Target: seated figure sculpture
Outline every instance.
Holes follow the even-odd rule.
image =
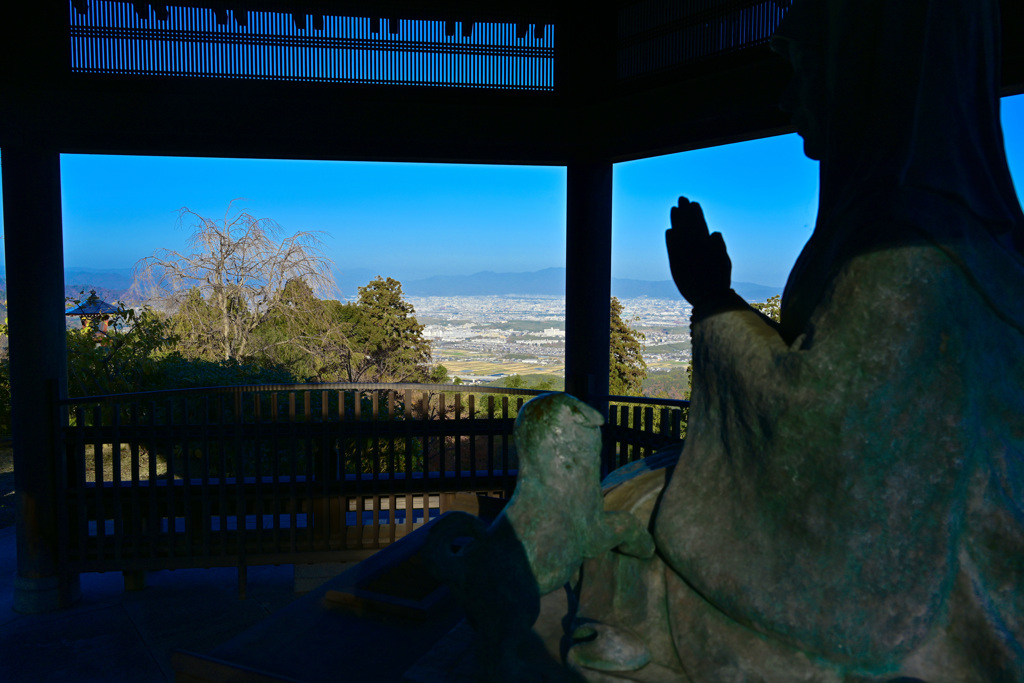
[[[752,309],[729,289],[731,264],[721,235],[710,234],[699,205],[681,198],[666,236],[673,278],[693,307],[693,390],[686,442],[674,468],[643,472],[605,493],[604,509],[634,515],[652,531],[657,553],[622,515],[596,514],[594,476],[575,478],[572,499],[557,485],[546,495],[524,461],[517,501],[486,533],[458,518],[430,539],[431,564],[463,585],[463,603],[478,627],[489,680],[530,680],[513,648],[539,613],[537,599],[572,575],[578,576],[575,641],[565,657],[573,672],[591,681],[958,683],[1024,682],[1024,232],[1024,219],[1006,163],[999,120],[998,0],[797,0],[772,43],[791,62],[796,76],[784,99],[809,157],[821,160],[819,212],[815,230],[788,278],[779,325]],[[571,417],[544,409],[531,448],[537,464],[572,437],[593,448],[596,419],[580,408]],[[550,519],[528,514],[530,501],[556,499],[588,501],[575,523],[560,507]],[[620,532],[589,535],[586,527],[610,520]],[[451,543],[459,533],[482,540],[454,553]]]
[[[584,562],[579,593],[579,622],[602,625],[568,651],[568,660],[587,680],[992,682],[1024,680],[1024,218],[1007,168],[999,118],[999,29],[997,0],[797,0],[771,43],[794,67],[795,78],[784,99],[809,157],[820,160],[820,205],[815,230],[790,275],[782,300],[781,324],[768,320],[730,291],[730,263],[721,234],[710,234],[699,206],[681,198],[666,238],[674,280],[692,306],[693,388],[686,442],[653,510],[644,507],[658,550],[651,560],[610,552]],[[618,657],[618,643],[640,639],[649,650],[644,665]],[[620,509],[642,510],[627,498]]]

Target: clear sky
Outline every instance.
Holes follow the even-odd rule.
[[[189,226],[178,226],[178,208],[186,206],[206,216],[222,216],[233,197],[258,216],[273,218],[287,231],[322,230],[327,254],[341,271],[366,268],[403,281],[439,274],[468,274],[484,270],[520,272],[565,265],[565,169],[557,167],[479,166],[63,155],[62,162],[65,262],[68,267],[127,268],[159,247],[183,248]],[[796,256],[813,229],[817,200],[817,164],[804,158],[800,138],[791,135],[615,165],[614,179],[613,276],[657,281],[670,278],[663,242],[670,207],[680,193],[702,203],[712,229],[722,231],[734,264],[733,280],[782,287]],[[1024,186],[1024,96],[1003,99],[1004,132],[1010,164],[1020,195]]]

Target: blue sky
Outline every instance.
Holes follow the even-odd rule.
[[[125,269],[160,247],[183,248],[189,226],[178,226],[178,208],[186,206],[204,215],[221,217],[234,197],[255,214],[275,219],[286,233],[302,230],[323,230],[326,252],[340,270],[367,268],[403,281],[439,274],[468,274],[484,270],[519,272],[565,264],[565,169],[557,167],[478,166],[65,155],[62,159],[65,265]],[[780,287],[813,226],[817,202],[817,164],[804,158],[800,138],[790,135],[615,165],[614,183],[613,276],[657,281],[670,278],[663,242],[670,207],[680,193],[702,203],[711,228],[723,232],[734,264],[734,280]],[[1010,164],[1020,195],[1024,176],[1024,95],[1003,99],[1004,132]]]

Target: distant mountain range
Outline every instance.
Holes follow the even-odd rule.
[[[408,296],[418,297],[435,296],[489,296],[520,295],[563,296],[565,292],[565,268],[548,268],[539,271],[524,273],[501,273],[490,271],[483,271],[470,275],[439,275],[423,279],[402,281],[403,292]],[[653,281],[617,278],[612,278],[611,294],[622,299],[645,297],[652,298],[675,299],[680,296],[672,280]],[[357,293],[360,286],[364,286],[378,274],[368,269],[356,269],[337,273],[338,282],[344,296],[351,297]],[[747,301],[763,301],[782,292],[782,288],[743,282],[733,282],[733,288]]]
[[[565,292],[565,268],[548,268],[539,271],[523,273],[503,273],[483,271],[470,275],[442,275],[401,282],[405,295],[416,297],[439,296],[499,296],[516,295],[563,296]],[[102,268],[70,267],[65,270],[66,294],[77,298],[79,293],[95,289],[100,297],[108,301],[118,300],[132,284],[132,268]],[[655,281],[613,278],[611,285],[612,295],[624,299],[644,297],[652,298],[675,299],[680,296],[671,280]],[[368,269],[355,269],[337,272],[336,277],[343,296],[348,299],[357,296],[359,286],[364,286],[377,276],[379,272]],[[782,288],[735,281],[732,287],[747,301],[763,301],[782,292]]]
[[[79,267],[67,267],[65,271],[65,284],[69,286],[74,285],[86,285],[113,290],[126,290],[132,285],[132,268],[106,269]]]

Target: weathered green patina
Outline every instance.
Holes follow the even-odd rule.
[[[597,451],[596,419],[580,408],[534,407],[522,437],[527,452],[555,471],[535,474],[524,464],[521,487],[507,516],[541,594],[561,585],[582,558],[567,666],[590,681],[802,682],[1024,682],[1024,307],[1024,220],[1007,167],[999,121],[999,24],[996,0],[797,0],[772,44],[795,66],[794,84],[784,98],[810,157],[822,160],[818,222],[786,285],[779,324],[753,310],[729,289],[731,266],[721,234],[710,233],[699,206],[681,198],[666,237],[674,280],[693,307],[694,380],[686,443],[675,465],[616,478],[599,514],[596,480],[583,454]],[[653,556],[626,523],[623,514],[652,531],[657,551]]]

